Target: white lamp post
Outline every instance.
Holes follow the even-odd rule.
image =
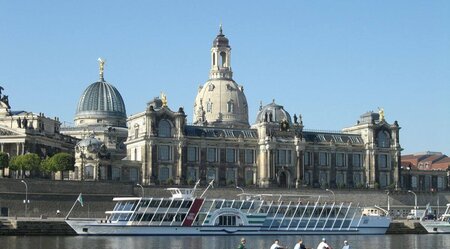
[[[142,197],[146,196],[145,195],[143,186],[141,184],[137,183],[137,187],[138,186],[141,188],[142,192]]]
[[[328,189],[325,189],[325,191],[331,192],[333,196],[333,201],[335,204],[336,201],[335,194],[332,190]]]
[[[245,193],[243,189],[244,188],[242,188],[238,186],[236,186],[236,188],[241,190],[243,194]]]
[[[27,211],[28,207],[27,206],[29,202],[28,197],[28,188],[27,183],[23,180],[20,181],[25,184],[25,198],[24,202],[25,206],[25,217],[29,216],[27,215]]]
[[[417,209],[417,197],[416,193],[410,190],[408,190],[408,193],[412,193],[414,195],[415,199],[415,205],[414,209]]]

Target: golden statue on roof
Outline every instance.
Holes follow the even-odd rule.
[[[384,121],[385,117],[384,113],[384,109],[379,107],[378,106],[379,112],[378,111],[379,115],[379,119],[380,121]]]
[[[102,79],[103,79],[103,75],[104,69],[105,60],[101,58],[98,58],[99,65],[100,77]]]
[[[165,92],[161,92],[161,97],[162,105],[163,107],[167,107],[167,98],[165,94],[163,93]]]

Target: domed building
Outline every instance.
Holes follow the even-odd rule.
[[[248,119],[248,107],[243,88],[234,81],[230,57],[231,47],[221,28],[215,38],[211,50],[211,66],[208,81],[198,90],[194,105],[193,124],[187,124],[183,107],[173,112],[168,106],[165,94],[148,103],[144,111],[130,116],[127,120],[129,135],[126,141],[128,160],[140,165],[140,183],[144,185],[165,184],[192,184],[200,180],[203,185],[214,180],[214,184],[220,186],[250,186],[269,187],[276,186],[285,188],[309,186],[326,188],[351,187],[385,187],[398,183],[399,157],[401,149],[399,142],[399,127],[397,123],[388,124],[384,118],[384,114],[372,113],[362,116],[356,125],[339,131],[304,130],[302,115],[291,115],[283,106],[273,102],[261,107],[251,128]]]
[[[119,91],[112,85],[106,82],[102,80],[94,83],[87,87],[80,98],[76,112],[75,119],[75,125],[79,127],[81,126],[98,125],[107,125],[121,127],[126,127],[126,116],[125,105]]]
[[[228,40],[223,33],[221,26],[219,32],[213,43],[211,50],[211,67],[208,80],[203,87],[200,87],[194,104],[194,110],[193,123],[195,124],[219,127],[245,128],[249,128],[248,115],[248,106],[243,87],[237,84],[232,78],[233,74],[231,67],[231,48]]]
[[[90,84],[83,92],[79,100],[74,120],[76,125],[72,127],[61,127],[61,133],[82,139],[78,148],[88,141],[96,144],[94,140],[99,141],[102,145],[107,150],[109,163],[103,163],[107,166],[104,170],[106,173],[102,175],[98,174],[94,174],[94,180],[100,180],[99,175],[105,180],[120,179],[120,177],[113,177],[111,166],[113,162],[118,162],[126,156],[126,148],[123,142],[127,139],[128,130],[126,126],[126,108],[122,97],[119,91],[112,85],[104,80],[104,61],[99,58],[100,66],[100,76],[99,81]],[[89,171],[84,171],[82,170],[72,176],[79,180],[88,179]],[[77,163],[81,168],[81,158],[76,158]],[[90,168],[83,167],[85,170]],[[87,174],[86,177],[82,174]]]

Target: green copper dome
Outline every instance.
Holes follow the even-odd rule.
[[[118,118],[122,118],[126,119],[126,111],[124,102],[120,93],[115,87],[108,83],[104,81],[100,81],[94,83],[87,87],[81,96],[78,105],[76,112],[76,118],[81,118],[89,116],[91,118],[107,118],[111,117]]]

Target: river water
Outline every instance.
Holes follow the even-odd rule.
[[[235,236],[127,236],[0,236],[0,248],[5,249],[145,249],[158,249],[162,248],[167,249],[196,249],[200,248],[209,249],[235,249],[237,246],[241,237]],[[344,240],[348,240],[354,249],[362,248],[367,249],[389,248],[393,249],[412,248],[450,248],[450,235],[375,235],[329,236],[325,238],[334,249],[341,249]],[[269,249],[274,239],[279,239],[282,245],[290,249],[294,247],[295,241],[302,236],[246,236],[247,249]],[[322,237],[320,236],[303,236],[306,246],[316,248]]]

